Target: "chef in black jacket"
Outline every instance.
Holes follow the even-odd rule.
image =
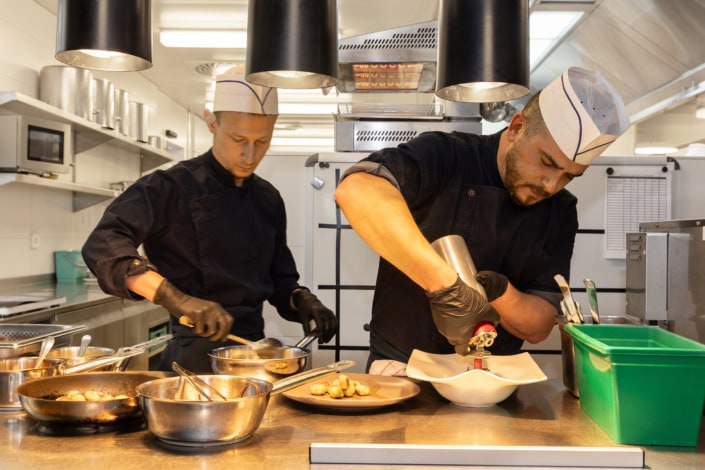
[[[391,370],[389,360],[405,363],[414,348],[429,352],[467,354],[467,345],[477,322],[484,320],[497,322],[498,337],[490,350],[496,354],[517,354],[524,340],[534,344],[545,339],[552,329],[560,300],[554,274],[568,276],[577,226],[576,198],[563,187],[584,173],[592,160],[629,127],[626,110],[620,97],[600,75],[580,68],[570,68],[533,98],[511,120],[507,128],[493,135],[429,132],[398,146],[377,151],[347,170],[336,191],[336,200],[356,232],[381,256],[372,309],[369,368],[382,359],[373,373],[386,367]],[[457,273],[437,254],[430,243],[452,233],[463,237],[469,249],[488,299],[461,281]]]
[[[278,113],[277,89],[249,84],[231,68],[217,79],[212,113],[204,110],[205,120],[214,137],[212,149],[198,157],[183,161],[164,171],[156,171],[139,179],[110,204],[83,247],[83,258],[105,292],[128,299],[147,299],[166,308],[171,313],[170,324],[174,338],[168,343],[159,368],[170,371],[172,360],[195,372],[211,372],[208,352],[218,347],[235,344],[225,340],[226,334],[233,333],[253,341],[264,337],[263,301],[271,303],[285,320],[302,323],[305,335],[316,327],[320,343],[328,342],[337,330],[336,316],[306,288],[298,284],[299,277],[292,254],[287,245],[285,205],[278,191],[254,172],[269,147]],[[178,323],[179,316],[187,316],[195,326],[191,329]],[[141,244],[146,257],[138,253]]]

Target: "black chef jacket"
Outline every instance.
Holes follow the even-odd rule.
[[[234,184],[234,177],[216,161],[211,150],[199,157],[181,162],[166,171],[157,171],[141,178],[111,203],[83,247],[83,258],[106,293],[130,299],[139,298],[125,287],[125,276],[130,262],[139,256],[137,249],[142,244],[149,261],[177,288],[193,296],[217,302],[234,317],[232,333],[252,339],[263,338],[264,321],[262,315],[263,300],[269,301],[283,318],[292,321],[299,321],[297,312],[290,307],[290,295],[298,285],[298,274],[293,257],[287,245],[285,206],[279,193],[270,183],[254,174],[239,187]],[[179,324],[175,318],[171,317],[172,332],[189,343],[197,340],[190,329]]]
[[[567,189],[533,206],[525,207],[515,204],[511,199],[501,180],[497,164],[497,152],[501,133],[485,136],[455,132],[451,133],[429,132],[420,135],[408,143],[375,152],[346,172],[365,171],[385,176],[398,186],[416,222],[429,242],[450,234],[462,235],[478,270],[491,270],[504,274],[517,289],[539,295],[555,304],[560,298],[553,276],[558,273],[568,276],[577,226],[577,200]],[[421,288],[384,259],[380,260],[372,308],[371,329],[371,348],[375,350],[375,341],[380,341],[380,351],[396,350],[399,354],[390,359],[403,360],[409,356],[414,348],[433,353],[453,353],[453,348],[434,326],[427,296]],[[516,354],[523,342],[499,326],[497,339],[490,349],[494,354]]]

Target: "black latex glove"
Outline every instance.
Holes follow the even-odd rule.
[[[221,307],[218,303],[190,296],[182,292],[164,278],[157,290],[153,303],[163,306],[169,313],[178,319],[182,316],[188,317],[193,324],[193,331],[196,335],[208,338],[213,341],[224,340],[229,333],[233,322],[233,317]]]
[[[476,279],[483,287],[486,293],[488,302],[491,302],[505,293],[509,282],[507,277],[495,271],[489,271],[481,271],[476,274]]]
[[[454,347],[457,354],[468,355],[468,343],[477,324],[481,321],[491,321],[495,322],[499,320],[499,315],[495,310],[480,293],[466,284],[458,277],[455,283],[449,287],[435,292],[427,293],[430,303],[432,316],[437,329]]]
[[[322,304],[318,298],[307,289],[303,288],[293,293],[293,302],[299,314],[303,327],[305,335],[309,335],[312,330],[310,322],[313,321],[318,332],[318,344],[328,343],[336,333],[337,325],[337,320],[333,312]]]

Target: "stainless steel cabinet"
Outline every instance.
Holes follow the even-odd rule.
[[[169,333],[168,321],[169,315],[166,310],[147,301],[135,302],[114,298],[106,302],[72,310],[57,314],[54,323],[70,325],[77,324],[85,325],[88,329],[82,334],[90,334],[92,338],[92,345],[112,348],[116,350],[124,346],[129,346],[146,341],[160,335]],[[163,350],[163,346],[132,359],[129,366],[130,370],[146,370],[155,369],[159,353]],[[75,335],[73,339],[74,346],[79,343],[81,335]]]

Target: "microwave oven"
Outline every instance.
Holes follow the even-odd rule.
[[[48,173],[53,174],[70,172],[73,161],[73,148],[72,129],[70,125],[28,115],[0,115],[0,170],[6,172],[19,172],[36,173],[42,175]]]

